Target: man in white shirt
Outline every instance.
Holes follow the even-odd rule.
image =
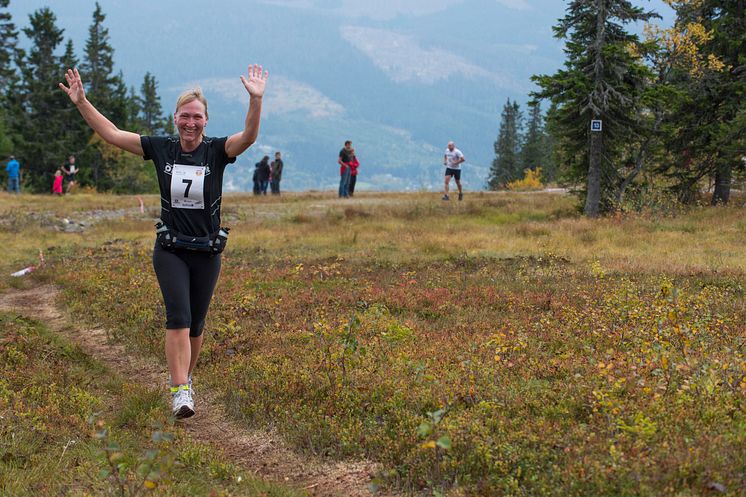
[[[444,156],[444,166],[446,166],[445,175],[444,196],[443,194],[442,200],[446,201],[450,200],[448,195],[449,191],[449,184],[452,176],[454,178],[459,192],[458,199],[459,201],[463,199],[462,187],[460,179],[461,177],[461,171],[460,164],[464,162],[465,160],[464,156],[460,150],[456,148],[453,141],[449,141]]]

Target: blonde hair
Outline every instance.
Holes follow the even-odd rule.
[[[205,109],[205,119],[209,119],[208,112],[208,104],[206,99],[200,87],[196,87],[185,91],[177,98],[175,114],[180,107],[193,101],[197,100],[203,104]]]

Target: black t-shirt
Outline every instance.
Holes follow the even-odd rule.
[[[339,153],[339,157],[343,163],[349,163],[351,160],[351,153],[349,152],[344,148],[342,148]]]
[[[260,162],[256,164],[258,175],[258,181],[268,181],[270,177],[270,167],[269,163],[264,161],[260,161]]]
[[[281,159],[277,159],[271,163],[271,175],[274,181],[281,181],[282,170],[283,168],[283,162]]]
[[[204,137],[202,142],[194,151],[187,153],[181,151],[178,137],[159,137],[141,136],[141,143],[144,153],[144,159],[153,161],[158,178],[161,200],[161,219],[170,227],[183,234],[200,237],[209,235],[220,228],[220,214],[223,175],[226,165],[236,161],[225,154],[225,143],[228,137],[216,138]]]
[[[66,160],[63,166],[63,171],[66,180],[70,181],[75,179],[75,176],[76,172],[75,172],[71,169],[74,165],[76,168],[76,164],[72,164],[67,160]],[[64,170],[68,171],[66,174]]]

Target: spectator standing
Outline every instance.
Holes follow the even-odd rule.
[[[63,173],[61,169],[57,169],[55,173],[53,184],[53,195],[63,196]]]
[[[351,175],[351,168],[349,163],[351,162],[352,142],[348,140],[344,142],[344,146],[339,153],[338,163],[340,166],[340,182],[338,194],[339,198],[349,198],[349,186]]]
[[[269,156],[265,155],[257,165],[258,180],[261,194],[266,196],[270,177],[270,173]]]
[[[76,185],[76,176],[78,172],[78,169],[76,165],[76,159],[74,155],[70,155],[67,160],[62,167],[62,171],[65,176],[66,188],[66,192],[69,193]]]
[[[259,180],[259,167],[260,163],[256,163],[252,178],[253,184],[253,194],[256,195],[260,195],[261,193],[260,185]]]
[[[6,170],[8,177],[7,189],[9,193],[20,194],[20,183],[22,178],[21,169],[20,163],[11,155],[7,164],[6,165]]]
[[[359,165],[360,165],[358,160],[356,156],[355,150],[353,147],[351,151],[350,172],[350,179],[348,191],[350,197],[353,197],[357,178]]]
[[[281,152],[277,151],[275,154],[275,159],[270,165],[270,181],[271,193],[274,195],[280,195],[280,183],[283,169],[284,165],[281,156]]]

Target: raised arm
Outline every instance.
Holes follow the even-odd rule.
[[[68,69],[65,76],[68,86],[59,82],[59,87],[65,92],[76,106],[81,115],[93,131],[100,135],[105,141],[121,149],[140,156],[144,155],[139,135],[131,132],[118,129],[111,121],[102,114],[87,100],[81,78],[77,69]]]
[[[248,77],[241,76],[241,80],[250,97],[248,111],[246,116],[244,129],[240,132],[233,135],[229,136],[225,144],[225,152],[228,157],[236,157],[242,153],[252,145],[256,140],[259,131],[262,103],[268,72],[263,70],[261,66],[255,64],[248,67]]]

